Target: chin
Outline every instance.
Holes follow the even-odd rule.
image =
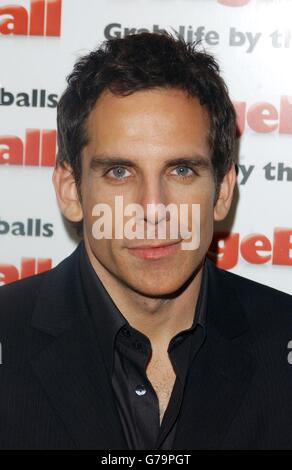
[[[169,283],[169,279],[164,283],[157,279],[152,279],[148,282],[144,280],[142,284],[132,283],[132,289],[141,294],[145,296],[152,297],[156,297],[169,296],[173,294],[181,288],[183,284],[183,281],[181,282],[176,281],[175,283]]]

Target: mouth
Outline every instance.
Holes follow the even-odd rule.
[[[159,259],[164,257],[169,256],[177,251],[180,247],[181,240],[177,241],[148,245],[144,245],[128,248],[130,254],[141,259]]]

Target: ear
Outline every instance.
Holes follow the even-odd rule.
[[[52,176],[52,180],[54,185],[57,198],[59,206],[62,212],[66,219],[73,222],[77,222],[83,220],[83,213],[82,208],[73,174],[72,169],[69,165],[65,163],[64,167],[57,163]]]
[[[214,220],[217,221],[223,220],[227,215],[229,211],[232,201],[233,194],[236,181],[236,174],[235,165],[233,164],[224,177],[220,185],[218,197],[214,207]]]

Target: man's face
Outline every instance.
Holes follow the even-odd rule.
[[[88,128],[89,143],[84,149],[82,159],[82,177],[81,188],[84,225],[84,237],[95,265],[100,265],[121,282],[137,292],[153,297],[173,293],[183,285],[199,266],[211,243],[213,232],[215,185],[212,172],[207,136],[210,124],[207,111],[199,103],[198,99],[188,97],[183,91],[175,89],[156,89],[136,92],[126,97],[116,96],[107,91],[101,95],[89,117]],[[179,208],[181,204],[187,204],[189,208],[188,230],[192,229],[191,204],[200,204],[200,247],[192,250],[181,249],[181,245],[168,253],[140,252],[132,248],[137,246],[170,242],[174,243],[169,231],[169,220],[165,225],[167,229],[166,238],[159,240],[157,231],[154,239],[147,239],[146,224],[157,229],[162,222],[158,213],[152,213],[147,219],[147,204],[162,204],[166,206],[172,202]],[[92,213],[93,206],[102,203],[107,204],[115,215],[115,196],[122,196],[124,209],[130,203],[139,204],[144,211],[145,217],[145,239],[115,239],[115,222],[113,217],[113,237],[109,239],[96,239],[92,233],[92,228],[97,219]],[[186,159],[191,161],[183,164],[176,163],[177,159]],[[124,224],[133,217],[124,217]],[[106,158],[115,162],[101,162]],[[176,240],[182,240],[179,232]],[[115,163],[120,160],[128,161],[123,163]]]

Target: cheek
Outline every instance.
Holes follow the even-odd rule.
[[[91,231],[93,223],[97,220],[97,216],[93,214],[93,210],[98,210],[97,205],[106,205],[109,211],[113,206],[112,197],[100,188],[97,181],[92,178],[88,178],[87,182],[84,182],[82,196],[82,205],[84,216],[85,223],[87,230]],[[102,206],[100,206],[99,218],[103,215],[103,211]],[[104,212],[105,214],[108,212]]]
[[[214,211],[213,199],[214,198],[210,197],[201,201],[200,210],[200,218],[202,230],[203,231],[207,232],[213,229]]]
[[[192,211],[191,209],[193,203],[199,206],[200,218],[202,225],[206,225],[210,220],[213,221],[215,191],[213,182],[208,179],[203,182],[196,189],[192,194],[191,193],[185,201],[189,206],[189,213],[190,219],[192,216]]]
[[[208,186],[199,193],[197,198],[193,198],[192,203],[199,204],[199,211],[195,210],[194,215],[191,214],[189,221],[190,230],[194,231],[199,228],[199,235],[200,239],[199,246],[199,253],[201,254],[207,251],[213,237],[214,223],[214,206],[213,202],[214,198],[214,192],[212,186]],[[193,216],[195,218],[193,221]]]
[[[203,254],[207,252],[212,241],[214,230],[214,225],[213,204],[212,200],[206,203],[202,209],[201,215],[200,238],[200,249]]]

